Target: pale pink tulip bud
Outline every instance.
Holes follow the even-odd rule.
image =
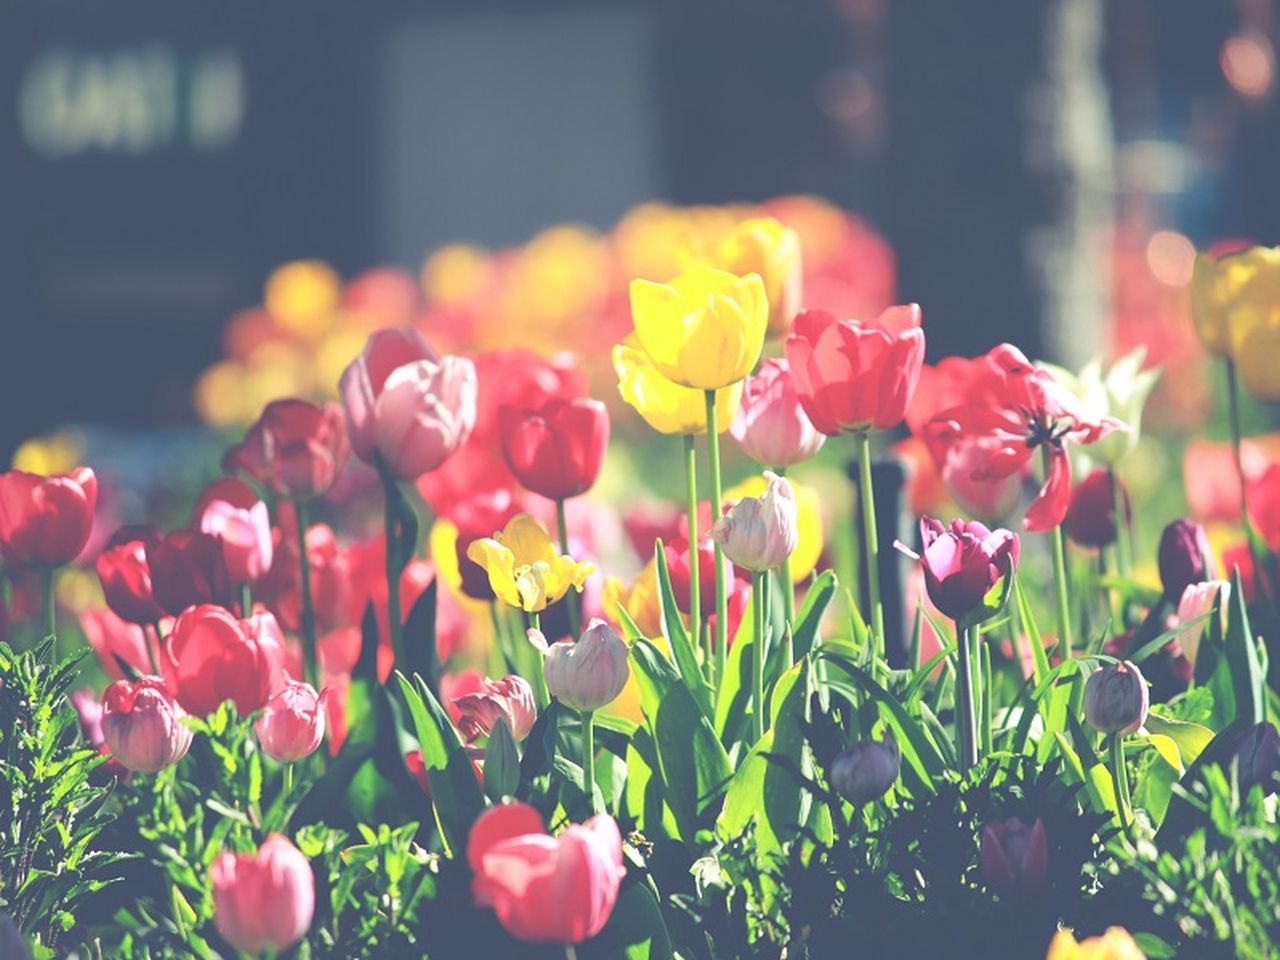
[[[273,557],[273,538],[267,505],[260,500],[248,509],[239,508],[223,500],[213,500],[205,507],[200,520],[201,532],[219,537],[230,580],[236,583],[255,583],[271,569]]]
[[[1117,664],[1104,664],[1090,676],[1086,684],[1084,698],[1085,720],[1097,731],[1108,734],[1116,733],[1127,734],[1136,732],[1146,722],[1149,706],[1149,691],[1146,682],[1137,666],[1128,660]]]
[[[120,680],[107,687],[103,697],[101,725],[104,741],[116,760],[129,770],[141,773],[154,773],[177,762],[186,754],[192,739],[192,733],[181,720],[186,714],[167,690],[162,679],[155,676],[144,676],[134,681]]]
[[[797,509],[788,481],[766,470],[767,488],[759,498],[745,498],[737,502],[727,515],[716,520],[710,531],[711,538],[722,546],[724,554],[736,565],[756,572],[777,569],[794,550],[798,541]]]
[[[467,742],[490,735],[498,719],[504,719],[516,743],[523,741],[532,728],[537,716],[537,710],[532,687],[526,680],[516,675],[509,675],[498,681],[483,679],[480,690],[453,699],[453,704],[460,713],[458,728]]]
[[[255,854],[222,853],[214,862],[209,873],[214,903],[214,923],[220,935],[236,950],[257,954],[267,950],[284,951],[299,941],[311,925],[315,902],[315,878],[306,858],[284,835],[270,834]]]
[[[308,683],[290,680],[268,700],[254,726],[260,746],[267,755],[282,763],[292,763],[311,755],[319,746],[325,733],[325,707],[329,693],[327,689],[320,694]]]
[[[1229,581],[1212,580],[1189,584],[1184,590],[1180,598],[1175,618],[1179,627],[1204,616],[1213,610],[1216,603],[1220,604],[1219,615],[1225,624],[1226,605],[1230,598],[1231,585]],[[1209,624],[1209,618],[1182,628],[1176,638],[1186,659],[1194,666],[1200,640]]]
[[[802,407],[786,359],[766,359],[760,365],[756,373],[745,380],[740,404],[729,432],[747,455],[763,467],[784,468],[811,458],[821,449],[826,437],[814,427]]]
[[[989,887],[1003,894],[1030,893],[1042,886],[1047,872],[1048,848],[1044,825],[1039,817],[1030,825],[1015,817],[1002,822],[992,822],[984,826],[981,836],[979,861],[982,878]]]
[[[844,798],[857,805],[865,804],[883,796],[898,778],[900,761],[899,750],[891,737],[882,741],[866,740],[855,743],[838,755],[832,763],[829,773],[832,788]]]
[[[554,643],[544,650],[544,673],[549,693],[567,706],[582,711],[594,711],[610,704],[621,692],[630,676],[627,645],[603,619],[593,618],[577,642],[565,641]]]

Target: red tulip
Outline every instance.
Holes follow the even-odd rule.
[[[220,538],[204,533],[177,529],[146,545],[146,560],[150,571],[155,600],[165,612],[176,616],[192,605],[209,603],[230,607],[232,600],[230,579]]]
[[[1111,471],[1098,467],[1075,487],[1062,525],[1066,535],[1074,542],[1082,546],[1100,548],[1115,542],[1117,537],[1117,526],[1115,514],[1115,479]]]
[[[519,499],[522,495],[518,482],[507,466],[499,449],[491,450],[476,442],[474,438],[449,459],[448,469],[429,472],[418,477],[415,486],[423,499],[437,516],[458,522],[457,513],[467,510],[467,506],[475,497]],[[523,506],[515,512],[527,512]]]
[[[222,853],[214,862],[209,874],[214,906],[214,923],[219,933],[234,949],[257,955],[268,949],[282,953],[300,940],[312,924],[315,902],[315,880],[307,859],[287,838],[279,834],[270,834],[255,854]]]
[[[71,563],[85,547],[91,533],[97,494],[96,476],[90,468],[81,467],[69,473],[46,477],[15,470],[0,475],[0,555],[10,567],[54,568]]]
[[[273,558],[273,534],[266,503],[258,501],[249,508],[241,508],[221,500],[213,500],[206,507],[200,519],[200,529],[205,533],[216,537],[220,542],[225,562],[231,581],[238,584],[255,583],[267,574],[271,567]]]
[[[79,614],[79,622],[88,642],[106,673],[120,680],[123,676],[118,660],[124,662],[138,674],[145,674],[153,671],[153,645],[142,626],[122,620],[109,607],[86,608]]]
[[[267,702],[261,715],[254,725],[254,731],[263,750],[267,755],[282,763],[292,763],[307,757],[318,748],[324,736],[325,724],[325,703],[329,691],[319,694],[310,684],[289,680]]]
[[[548,360],[525,350],[497,350],[482,353],[474,357],[478,382],[476,427],[473,438],[478,444],[496,449],[501,441],[500,409],[507,406],[519,409],[539,409],[551,399],[570,400],[586,396],[586,384],[580,371],[572,366],[568,355]]]
[[[499,413],[503,452],[508,466],[525,487],[551,500],[561,500],[582,494],[594,484],[599,473],[609,438],[609,420],[607,408],[599,401],[588,399],[563,400],[552,399],[537,409],[505,407]]]
[[[985,825],[981,835],[980,868],[983,879],[990,887],[1006,895],[1033,892],[1043,885],[1047,870],[1048,848],[1043,821],[1038,818],[1030,825],[1015,817],[1003,822],[992,822]]]
[[[460,714],[457,726],[464,739],[469,743],[483,736],[489,736],[498,720],[504,719],[515,742],[523,741],[532,728],[537,716],[537,709],[532,688],[526,680],[516,675],[509,675],[498,681],[484,679],[481,690],[456,697],[452,702]]]
[[[690,574],[691,564],[689,546],[686,540],[682,538],[664,544],[664,552],[676,605],[683,613],[690,614]],[[715,592],[706,586],[714,583],[715,567],[715,554],[714,543],[705,535],[698,543],[697,552],[699,582],[702,586],[699,595],[701,617],[705,618],[715,614]],[[732,565],[728,558],[724,558],[725,579],[728,584],[733,580]]]
[[[119,680],[109,685],[104,693],[101,720],[103,737],[114,758],[129,770],[144,773],[154,773],[177,762],[185,755],[191,743],[192,733],[182,721],[184,713],[159,677],[144,676],[135,681]]]
[[[985,595],[1003,578],[1011,575],[1018,562],[1019,542],[1017,535],[1005,529],[990,530],[978,521],[953,520],[949,530],[938,520],[926,517],[921,520],[922,554],[920,558],[929,598],[937,609],[955,621],[960,621],[982,606]]]
[[[181,705],[193,715],[205,716],[216,710],[224,700],[232,700],[242,717],[262,707],[284,682],[282,667],[283,638],[272,614],[257,614],[247,620],[238,620],[224,608],[206,604],[191,607],[178,617],[164,642],[162,652],[162,672]]]
[[[1030,531],[1051,530],[1063,521],[1070,499],[1070,468],[1066,443],[1091,444],[1117,429],[1127,429],[1115,418],[1087,419],[1078,399],[1044,370],[1035,368],[1017,348],[1005,343],[987,353],[990,393],[938,413],[925,427],[927,438],[943,450],[953,447],[967,451],[971,478],[984,483],[1024,473],[1041,447],[1049,451],[1049,467],[1044,486],[1027,511],[1023,526]]]
[[[538,810],[523,803],[514,803],[488,809],[474,822],[468,839],[467,858],[473,872],[473,894],[478,904],[491,906],[504,929],[521,941],[575,944],[598,934],[611,916],[625,871],[622,862],[621,836],[616,822],[607,815],[595,816],[582,825],[572,824],[555,838],[546,833]]]
[[[150,527],[122,527],[111,539],[96,561],[96,569],[107,604],[120,619],[136,624],[154,624],[164,615],[154,596],[147,551],[159,538],[159,534]]]
[[[348,623],[347,614],[349,606],[351,573],[347,551],[340,549],[333,529],[323,524],[309,526],[306,536],[312,595],[318,629],[323,632],[332,630]],[[300,627],[301,610],[300,569],[294,516],[287,503],[278,504],[280,523],[273,550],[273,564],[268,574],[257,587],[256,596],[272,610],[286,629],[295,631]]]
[[[321,406],[299,399],[285,399],[272,402],[265,407],[260,418],[250,429],[241,443],[228,450],[223,459],[224,468],[241,470],[278,496],[298,500],[307,500],[322,496],[331,488],[347,461],[350,452],[341,408],[331,403]]]
[[[820,432],[833,436],[842,432],[893,428],[903,421],[916,386],[924,358],[925,341],[918,304],[887,308],[876,320],[864,322],[841,321],[823,310],[803,311],[796,317],[786,344],[786,354],[801,404],[810,421]]]

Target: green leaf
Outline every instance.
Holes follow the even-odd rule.
[[[484,793],[495,802],[501,802],[504,797],[515,795],[520,782],[520,760],[517,747],[506,719],[499,716],[493,727],[486,746],[484,769]]]
[[[755,641],[753,630],[741,631],[728,652],[725,669],[719,678],[715,706],[714,727],[721,741],[728,749],[749,736],[747,707],[751,698],[752,684],[752,653]],[[752,617],[750,604],[743,618],[744,623]]]
[[[384,508],[388,519],[387,556],[397,572],[402,571],[412,557],[416,548],[419,525],[417,515],[395,476],[389,470],[379,454],[375,453],[375,465],[383,485],[385,500]]]
[[[654,546],[656,572],[659,589],[659,603],[664,634],[671,649],[673,658],[680,676],[704,714],[710,716],[712,711],[710,691],[704,682],[697,656],[676,604],[662,541],[657,539]]]
[[[1253,725],[1265,721],[1264,672],[1260,663],[1256,641],[1250,625],[1239,569],[1235,568],[1232,573],[1232,587],[1229,603],[1224,647],[1235,697],[1235,719],[1241,719]]]
[[[1151,734],[1157,734],[1168,738],[1177,746],[1182,763],[1188,765],[1194,763],[1213,738],[1213,731],[1201,724],[1166,718],[1154,712],[1150,712],[1144,725]]]
[[[433,577],[430,583],[414,603],[404,624],[403,633],[405,664],[403,668],[408,675],[418,674],[423,677],[432,693],[438,698],[441,669],[437,648],[437,613],[439,577]]]
[[[838,584],[834,571],[826,570],[816,577],[810,586],[800,607],[796,614],[792,632],[794,655],[797,662],[808,654],[817,636],[819,627],[824,614],[835,594]]]
[[[576,953],[584,960],[671,960],[673,956],[671,941],[658,903],[653,894],[643,883],[633,882],[621,891],[609,920],[600,934],[578,946]]]

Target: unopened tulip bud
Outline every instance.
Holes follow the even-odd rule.
[[[1177,637],[1177,642],[1187,660],[1194,666],[1198,652],[1199,643],[1209,623],[1204,617],[1218,607],[1220,620],[1225,625],[1227,603],[1230,599],[1231,583],[1226,581],[1210,580],[1204,582],[1189,584],[1184,590],[1179,601],[1175,618],[1181,629]]]
[[[899,750],[891,737],[882,741],[866,740],[855,743],[837,756],[833,762],[829,773],[831,785],[837,793],[854,804],[861,805],[871,802],[886,793],[898,777],[900,764]]]
[[[267,574],[271,568],[273,557],[273,538],[267,505],[261,501],[246,509],[237,507],[223,500],[214,500],[205,507],[200,519],[201,531],[219,538],[228,574],[233,583],[244,584],[255,583]]]
[[[215,926],[225,941],[237,950],[257,955],[268,949],[278,952],[286,950],[300,940],[311,925],[315,903],[315,880],[307,858],[284,835],[272,834],[266,838],[256,854],[223,853],[214,861],[209,873],[213,896]]]
[[[1070,504],[1063,522],[1063,528],[1067,536],[1074,542],[1084,547],[1101,548],[1116,542],[1117,537],[1117,525],[1115,511],[1115,476],[1108,470],[1100,468],[1095,470],[1079,483],[1072,492]]]
[[[1047,871],[1048,849],[1044,825],[1039,817],[1031,825],[1015,817],[1002,822],[994,822],[984,825],[981,837],[979,862],[982,879],[991,888],[1004,894],[1033,892],[1043,885]]]
[[[736,565],[756,572],[777,569],[794,550],[798,540],[797,509],[790,486],[785,479],[766,470],[767,487],[763,496],[745,498],[737,502],[727,515],[716,520],[710,531],[711,538],[722,546],[725,555]]]
[[[1262,785],[1267,795],[1277,792],[1277,774],[1280,770],[1280,734],[1272,723],[1264,721],[1249,728],[1239,739],[1234,752],[1239,786],[1242,792],[1246,792],[1256,785]]]
[[[1146,682],[1137,666],[1129,661],[1104,664],[1089,677],[1085,688],[1084,705],[1085,719],[1095,730],[1107,734],[1127,734],[1136,732],[1146,722],[1149,706],[1149,692]]]
[[[1212,554],[1203,527],[1189,519],[1179,519],[1168,524],[1163,531],[1158,548],[1158,567],[1166,598],[1174,602],[1180,598],[1188,585],[1214,579],[1215,567]]]
[[[612,702],[621,693],[630,675],[627,644],[604,620],[594,618],[577,642],[565,641],[554,643],[544,650],[544,674],[549,693],[565,705],[581,711],[593,712]]]
[[[135,681],[123,680],[114,682],[104,692],[101,721],[102,735],[114,758],[129,770],[142,773],[154,773],[177,762],[185,755],[191,743],[192,734],[182,721],[185,713],[168,691],[160,677],[144,676]]]
[[[505,720],[515,741],[520,743],[527,737],[537,717],[537,709],[531,685],[519,675],[509,675],[498,681],[484,679],[479,691],[454,698],[453,703],[460,713],[458,728],[468,743],[482,736],[489,736],[499,719]]]
[[[264,753],[281,763],[292,763],[307,757],[319,747],[325,733],[325,705],[329,690],[319,694],[310,684],[289,680],[286,685],[268,700],[253,728]]]

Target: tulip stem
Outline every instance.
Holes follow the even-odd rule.
[[[578,597],[574,589],[569,589],[565,595],[566,608],[568,617],[570,636],[576,640],[580,631],[580,620],[578,606]],[[556,508],[558,531],[561,553],[569,556],[569,546],[566,507],[566,500],[562,498],[556,501]]]
[[[864,558],[873,637],[873,669],[878,674],[886,653],[883,613],[880,594],[878,562],[878,536],[871,468],[870,432],[863,430],[856,435],[859,466],[859,488],[864,539]]]
[[[962,775],[978,763],[978,745],[976,731],[975,697],[973,671],[973,644],[977,628],[963,626],[957,622],[956,627],[959,648],[957,652],[956,721],[957,737],[959,744],[959,770]]]
[[[1073,643],[1067,577],[1065,540],[1060,522],[1051,532],[1051,546],[1059,636],[1059,658],[1064,662],[1071,657]],[[1043,447],[1043,462],[1046,477],[1050,476],[1052,451],[1049,445]]]
[[[1123,745],[1124,735],[1120,733],[1112,733],[1109,738],[1111,769],[1116,802],[1117,813],[1121,828],[1127,833],[1130,828],[1130,797]]]
[[[56,570],[52,568],[44,571],[43,583],[45,637],[55,637],[53,652],[53,661],[57,661],[56,648],[56,596],[55,592]]]
[[[400,599],[400,580],[403,569],[401,542],[404,532],[399,525],[395,505],[399,496],[396,478],[385,465],[379,455],[375,461],[384,489],[384,535],[385,571],[387,587],[387,607],[389,639],[396,664],[404,669],[407,661],[403,649],[403,628]]]
[[[789,552],[782,563],[779,573],[783,599],[784,618],[786,626],[792,627],[795,615],[795,587],[791,561],[791,555]],[[785,477],[786,473],[785,467],[779,467],[774,472],[780,477]],[[788,658],[788,666],[790,666],[790,658]]]
[[[595,756],[594,735],[594,711],[584,710],[581,714],[583,730],[583,754],[582,758],[583,774],[583,788],[593,813],[597,813],[595,801],[595,779],[594,760]]]
[[[1242,434],[1240,420],[1238,379],[1235,363],[1231,356],[1224,357],[1227,379],[1228,409],[1234,459],[1240,491],[1240,513],[1242,526],[1247,533],[1249,527],[1246,495],[1246,478],[1242,457]]]
[[[724,556],[722,547],[718,542],[714,544],[716,617],[715,636],[715,649],[716,677],[724,676],[727,655],[727,598],[724,565]],[[721,481],[719,451],[719,437],[716,414],[716,390],[705,390],[708,457],[711,488],[710,492],[712,524],[721,517]],[[698,564],[696,539],[690,545],[691,566]]]
[[[240,595],[241,611],[242,618],[246,619],[250,617],[252,610],[252,603],[251,586],[247,583],[241,585]]]
[[[704,635],[701,613],[700,573],[697,550],[698,508],[696,466],[696,451],[693,434],[685,434],[683,438],[685,465],[687,535],[689,552],[689,618],[693,644],[696,649],[705,638],[704,661],[704,671],[710,676],[714,655],[714,644],[709,630]]]
[[[317,665],[315,620],[310,577],[310,566],[306,540],[307,528],[307,503],[301,499],[293,500],[295,509],[300,576],[300,587],[302,604],[301,615],[301,636],[305,679],[314,686],[319,687]]]
[[[753,684],[753,742],[758,743],[764,734],[765,726],[764,675],[765,653],[765,593],[767,589],[767,573],[758,571],[753,573],[752,586],[753,618],[753,640],[751,661]]]
[[[293,789],[293,763],[285,763],[283,770],[283,779],[281,796],[284,800],[289,797]]]

